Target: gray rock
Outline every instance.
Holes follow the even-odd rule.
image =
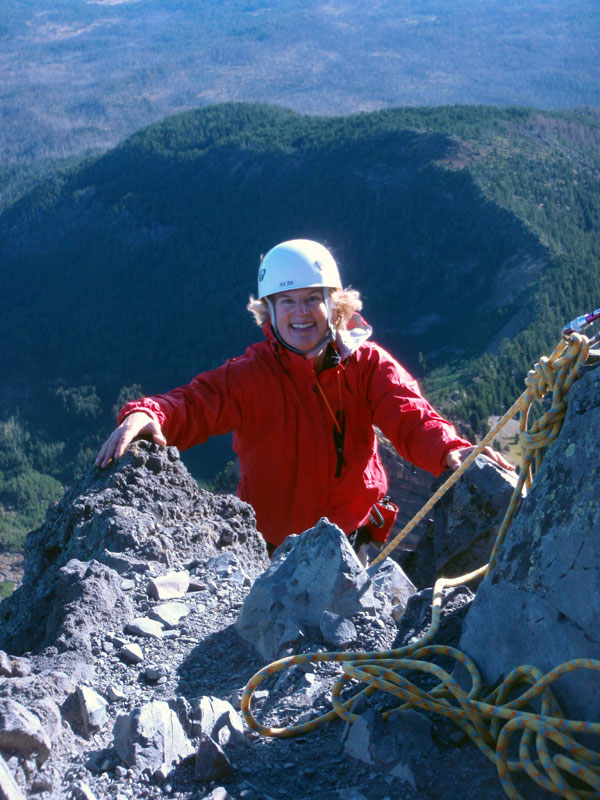
[[[218,786],[208,794],[205,796],[204,800],[235,800],[231,794],[223,787]]]
[[[11,660],[8,654],[4,651],[0,650],[0,676],[9,677],[12,675],[12,667]]]
[[[81,685],[77,687],[77,696],[79,700],[82,719],[85,733],[88,737],[102,728],[107,723],[107,701],[93,689],[86,686]]]
[[[487,563],[499,529],[518,479],[516,473],[505,469],[483,455],[479,455],[461,478],[436,506],[434,511],[435,565],[438,574],[459,575],[468,573]]]
[[[357,631],[352,621],[331,613],[326,610],[321,617],[320,628],[325,644],[333,648],[344,648],[356,641],[357,635]]]
[[[21,758],[29,758],[34,756],[39,767],[50,756],[51,742],[43,727],[39,718],[21,704],[9,698],[0,698],[0,751],[4,756],[16,754]]]
[[[384,601],[396,618],[400,617],[405,610],[409,599],[417,590],[415,586],[405,573],[399,564],[391,558],[387,558],[382,562],[368,568],[367,572],[371,578],[375,591],[382,595]]]
[[[107,690],[107,694],[108,698],[111,703],[119,702],[126,699],[126,695],[122,688],[114,685],[110,685]]]
[[[207,782],[223,778],[231,774],[232,770],[231,763],[222,749],[211,737],[202,732],[196,756],[195,771],[195,777],[198,781]]]
[[[379,604],[374,595],[370,579],[357,558],[344,533],[336,526],[323,519],[315,527],[297,536],[289,536],[275,552],[271,565],[255,582],[245,600],[236,623],[236,629],[243,638],[253,644],[265,659],[274,659],[289,645],[297,645],[305,638],[309,625],[318,630],[324,611],[346,618],[360,612],[374,613]]]
[[[153,619],[157,620],[165,626],[169,628],[175,628],[183,618],[185,618],[190,612],[190,608],[186,604],[178,602],[167,602],[155,607],[149,612],[149,616]]]
[[[185,552],[188,559],[201,563],[220,552],[223,520],[227,520],[229,529],[227,549],[244,559],[246,571],[254,578],[269,562],[264,541],[257,531],[252,508],[235,497],[212,495],[200,488],[181,462],[176,448],[166,448],[144,441],[136,441],[117,463],[104,470],[92,467],[58,504],[50,508],[44,524],[28,535],[25,547],[23,581],[14,593],[0,603],[0,648],[10,653],[36,652],[47,646],[58,646],[60,650],[90,650],[90,637],[102,624],[108,631],[134,616],[131,593],[121,588],[122,577],[129,578],[132,572],[147,571],[149,562],[160,562],[162,570],[172,566],[177,554]],[[75,680],[88,679],[81,675],[73,676]],[[69,562],[73,562],[66,572],[61,572]],[[89,664],[80,663],[85,673]]]
[[[473,593],[465,585],[443,590],[439,627],[435,637],[435,643],[451,646],[458,647],[465,616],[474,597]],[[431,609],[433,594],[433,589],[424,589],[410,597],[405,612],[398,621],[398,633],[397,646],[402,646],[414,644],[426,634],[431,624]]]
[[[190,576],[187,570],[181,571],[174,571],[150,580],[147,591],[149,596],[155,599],[162,600],[169,600],[183,597],[186,593],[188,589],[190,581]]]
[[[105,550],[104,555],[104,562],[120,574],[130,573],[143,574],[149,569],[149,565],[147,561],[137,559],[129,553],[116,553],[109,550]],[[121,588],[127,591],[135,587],[135,580],[127,577],[122,580]]]
[[[31,783],[31,794],[34,795],[51,791],[54,786],[50,777],[38,772],[32,776]]]
[[[245,742],[243,723],[241,718],[230,703],[215,697],[205,696],[191,700],[191,713],[192,717],[191,736],[195,738],[205,733],[221,746],[225,746],[231,742],[236,743]]]
[[[31,663],[28,658],[20,657],[13,657],[11,660],[11,677],[26,677],[30,675],[32,671]]]
[[[419,588],[433,586],[436,578],[442,575],[455,576],[466,574],[487,564],[495,540],[518,478],[516,474],[501,467],[485,456],[479,455],[459,480],[438,502],[433,509],[433,524],[422,539],[415,552],[406,556],[403,562],[404,569]],[[445,472],[432,486],[432,491],[437,490],[451,473]]]
[[[532,664],[546,672],[563,662],[582,657],[600,659],[600,504],[598,500],[600,428],[600,369],[594,369],[579,380],[571,389],[567,414],[558,439],[548,450],[543,463],[498,555],[494,569],[481,585],[465,621],[461,646],[475,661],[482,671],[485,682],[491,684],[520,664]],[[600,716],[600,685],[594,672],[582,670],[564,677],[553,687],[569,717],[597,721]]]
[[[4,758],[0,754],[0,800],[25,800],[25,796],[16,782]]]
[[[48,635],[61,652],[71,652],[81,653],[87,660],[92,650],[92,640],[99,626],[111,619],[114,615],[122,612],[131,614],[129,602],[124,600],[119,587],[120,578],[114,570],[95,560],[84,562],[74,557],[58,570],[55,589],[56,593],[56,600],[51,609],[46,623]],[[88,669],[85,674],[72,676],[76,680],[87,680]]]
[[[126,624],[125,628],[125,632],[136,636],[151,638],[162,638],[163,634],[163,626],[158,620],[145,617],[139,617]]]
[[[195,751],[175,713],[165,701],[153,701],[125,715],[120,715],[115,722],[114,731],[114,746],[119,757],[128,767],[136,767],[141,770],[149,770],[151,774],[164,767],[167,772]]]
[[[118,652],[120,657],[129,664],[135,664],[140,663],[144,660],[144,656],[140,646],[136,643],[127,643],[120,648]]]
[[[35,708],[35,714],[39,719],[45,732],[51,742],[57,742],[62,733],[62,718],[60,709],[54,700],[49,696],[36,697],[34,708]]]
[[[154,682],[159,680],[164,677],[168,674],[166,667],[162,665],[148,665],[144,671],[144,674],[147,680]]]
[[[387,773],[410,784],[415,789],[415,780],[412,768],[415,758],[429,758],[435,750],[431,735],[431,722],[421,714],[411,709],[395,712],[386,721],[375,709],[369,709],[350,725],[344,744],[346,752],[353,757],[372,766],[380,773]]]
[[[76,800],[96,800],[96,796],[91,789],[87,783],[81,781],[77,783],[72,785],[70,789],[72,796]]]
[[[207,560],[205,565],[205,569],[214,571],[222,579],[227,579],[239,585],[250,585],[251,581],[246,573],[243,569],[239,560],[234,553],[226,552]]]

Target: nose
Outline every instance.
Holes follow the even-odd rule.
[[[298,313],[305,314],[309,313],[309,306],[305,299],[297,299],[294,310]]]

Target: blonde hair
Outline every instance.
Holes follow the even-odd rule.
[[[347,287],[343,289],[335,289],[330,292],[330,301],[332,322],[335,330],[343,330],[354,313],[361,311],[363,306],[359,291]],[[263,299],[257,299],[251,296],[247,305],[247,309],[252,315],[257,325],[262,327],[270,318],[269,308],[267,302]]]

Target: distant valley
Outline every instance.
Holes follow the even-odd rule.
[[[145,125],[175,112],[223,101],[268,102],[310,114],[346,114],[398,106],[426,106],[452,104],[522,105],[556,109],[600,105],[600,8],[594,0],[485,0],[414,0],[366,2],[362,0],[223,0],[217,3],[180,0],[63,0],[51,4],[42,0],[5,0],[0,11],[0,105],[0,165],[104,150]]]

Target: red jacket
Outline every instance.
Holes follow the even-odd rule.
[[[119,413],[119,423],[133,411],[143,411],[158,420],[168,443],[184,450],[205,441],[212,435],[233,431],[233,447],[242,465],[238,496],[253,505],[259,530],[267,541],[278,546],[290,533],[300,533],[325,516],[349,534],[365,521],[374,502],[386,495],[387,479],[380,460],[373,425],[379,427],[405,459],[437,476],[446,468],[445,459],[450,450],[469,445],[450,423],[441,418],[422,396],[417,381],[383,349],[370,341],[360,344],[352,354],[341,346],[343,361],[316,374],[310,361],[280,346],[266,324],[267,341],[251,345],[242,356],[230,360],[218,368],[198,375],[188,384],[161,395],[130,402]],[[341,409],[346,417],[342,465],[336,448],[332,413]],[[317,381],[329,401],[329,411],[317,386]]]

